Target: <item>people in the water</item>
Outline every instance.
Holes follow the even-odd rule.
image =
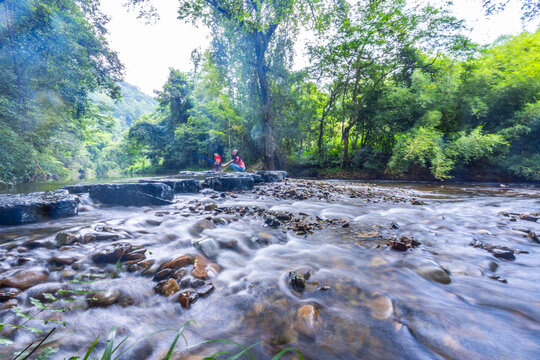
[[[232,158],[230,161],[223,165],[223,168],[225,168],[229,165],[231,169],[236,172],[244,172],[245,170],[245,165],[242,159],[239,155],[238,149],[234,149],[232,152]]]

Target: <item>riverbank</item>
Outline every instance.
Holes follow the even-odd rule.
[[[48,292],[72,298],[82,308],[40,315],[67,325],[31,323],[45,332],[58,328],[44,345],[57,349],[57,358],[79,355],[99,335],[106,334],[112,325],[117,325],[119,339],[131,334],[124,346],[135,345],[132,352],[149,359],[158,358],[170,347],[171,334],[144,339],[149,334],[165,329],[177,329],[188,320],[196,320],[198,327],[190,326],[185,334],[190,345],[210,339],[228,339],[247,345],[263,342],[251,348],[256,359],[267,359],[286,347],[298,348],[306,359],[348,359],[362,357],[381,359],[475,358],[479,357],[529,359],[539,352],[540,314],[536,305],[540,292],[539,246],[534,240],[540,232],[538,189],[529,187],[411,183],[405,184],[290,179],[284,182],[254,185],[254,189],[234,192],[205,189],[198,193],[175,195],[172,205],[131,207],[103,205],[82,193],[79,216],[13,227],[0,227],[0,260],[3,296],[0,317],[3,323],[22,323],[9,307],[15,305],[30,313],[34,308],[29,297],[47,300],[43,295]],[[22,329],[10,339],[15,343],[2,349],[2,353],[21,348],[41,337]],[[181,353],[182,358],[224,350],[222,345],[211,344]],[[105,338],[96,347],[103,350]]]

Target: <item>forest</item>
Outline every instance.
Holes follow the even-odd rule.
[[[0,0],[0,185],[52,179],[80,179],[142,173],[173,173],[183,169],[210,168],[194,154],[210,156],[217,151],[227,159],[232,149],[238,149],[249,168],[285,169],[299,176],[346,177],[390,179],[524,181],[540,181],[540,31],[501,37],[488,46],[472,43],[463,21],[454,17],[447,6],[403,0],[312,1],[296,0],[271,1],[201,0],[179,0],[178,20],[210,28],[212,36],[210,48],[193,49],[191,69],[170,69],[169,78],[153,99],[123,81],[123,65],[106,40],[108,17],[100,11],[99,2],[88,0]],[[306,53],[307,63],[298,70],[294,62],[301,34],[310,34],[302,47]],[[142,17],[154,17],[150,0],[130,0],[125,6],[139,7]],[[534,2],[523,2],[524,21],[536,18],[538,5]],[[504,3],[485,1],[486,13],[497,11]]]

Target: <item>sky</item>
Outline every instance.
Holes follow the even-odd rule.
[[[111,48],[119,53],[120,59],[125,66],[125,81],[137,86],[144,92],[150,95],[154,95],[154,90],[160,89],[167,79],[170,67],[185,71],[191,70],[192,66],[190,61],[191,53],[196,48],[203,49],[207,48],[210,42],[208,29],[195,27],[177,19],[178,0],[153,0],[161,19],[155,24],[147,25],[141,20],[136,19],[136,13],[130,12],[122,6],[123,0],[102,0],[102,10],[112,18],[108,26],[109,33],[108,38]],[[519,0],[511,0],[506,10],[502,13],[486,18],[483,13],[481,0],[454,0],[454,12],[456,17],[466,20],[467,26],[471,29],[469,35],[474,42],[485,44],[492,42],[502,35],[515,35],[525,30],[533,31],[540,25],[538,20],[524,26],[520,19]],[[296,68],[307,62],[301,46],[297,51]]]

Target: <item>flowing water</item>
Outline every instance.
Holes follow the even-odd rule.
[[[153,333],[165,329],[179,329],[187,320],[196,320],[183,331],[190,346],[209,339],[227,339],[251,346],[255,359],[268,359],[286,347],[298,348],[305,359],[538,359],[540,355],[540,244],[533,243],[524,230],[540,233],[540,223],[522,220],[511,214],[533,214],[540,211],[540,190],[536,187],[458,184],[441,186],[425,183],[380,183],[376,185],[334,181],[331,188],[375,191],[371,195],[352,197],[345,192],[331,194],[330,200],[311,198],[303,200],[281,199],[259,189],[224,197],[209,193],[176,196],[174,205],[155,207],[107,207],[94,203],[86,194],[81,196],[81,213],[76,217],[15,227],[0,227],[0,265],[6,275],[13,268],[29,269],[46,268],[48,259],[61,253],[80,258],[75,271],[68,265],[62,271],[49,268],[49,281],[76,289],[118,289],[126,300],[104,308],[79,309],[46,315],[66,322],[65,326],[52,323],[40,327],[45,330],[57,328],[43,345],[60,349],[52,358],[62,359],[84,354],[98,334],[102,350],[109,328],[117,326],[117,342],[130,334],[125,346],[134,345],[125,359],[159,359],[165,354],[174,337],[174,332]],[[147,249],[146,255],[157,264],[183,254],[198,254],[191,241],[204,237],[216,239],[220,244],[235,244],[221,249],[213,261],[222,269],[210,279],[216,290],[183,309],[174,295],[167,298],[155,293],[153,277],[130,272],[117,265],[97,266],[87,257],[107,244],[95,241],[60,250],[50,245],[29,249],[31,242],[53,243],[59,230],[81,235],[98,227],[119,235],[121,241]],[[259,208],[320,221],[338,219],[343,222],[307,232],[286,231],[283,226],[268,227],[262,217],[256,215]],[[235,213],[236,221],[221,221],[213,228],[193,232],[194,224],[209,216],[216,217],[215,212],[201,210],[211,202],[222,208],[242,208],[244,216]],[[197,359],[219,350],[239,350],[230,344],[215,342],[178,354],[177,359]],[[498,259],[488,250],[468,245],[475,239],[484,243],[514,249],[515,260]],[[17,330],[13,345],[0,348],[0,352],[6,354],[42,337],[25,330]],[[302,292],[289,285],[289,271],[309,269],[311,274]],[[421,245],[403,252],[392,250],[387,244],[389,239],[404,237],[416,239]],[[95,279],[89,284],[66,281],[82,274],[105,272],[113,275]],[[298,312],[303,305],[313,305],[319,313],[303,322]],[[31,288],[19,296],[19,306],[29,312],[34,311],[29,302]],[[0,312],[2,322],[17,322],[10,309]],[[307,183],[290,181],[290,187],[303,189]],[[424,205],[411,205],[412,197],[423,200]],[[176,350],[186,347],[181,339]],[[283,358],[299,358],[289,354]]]

